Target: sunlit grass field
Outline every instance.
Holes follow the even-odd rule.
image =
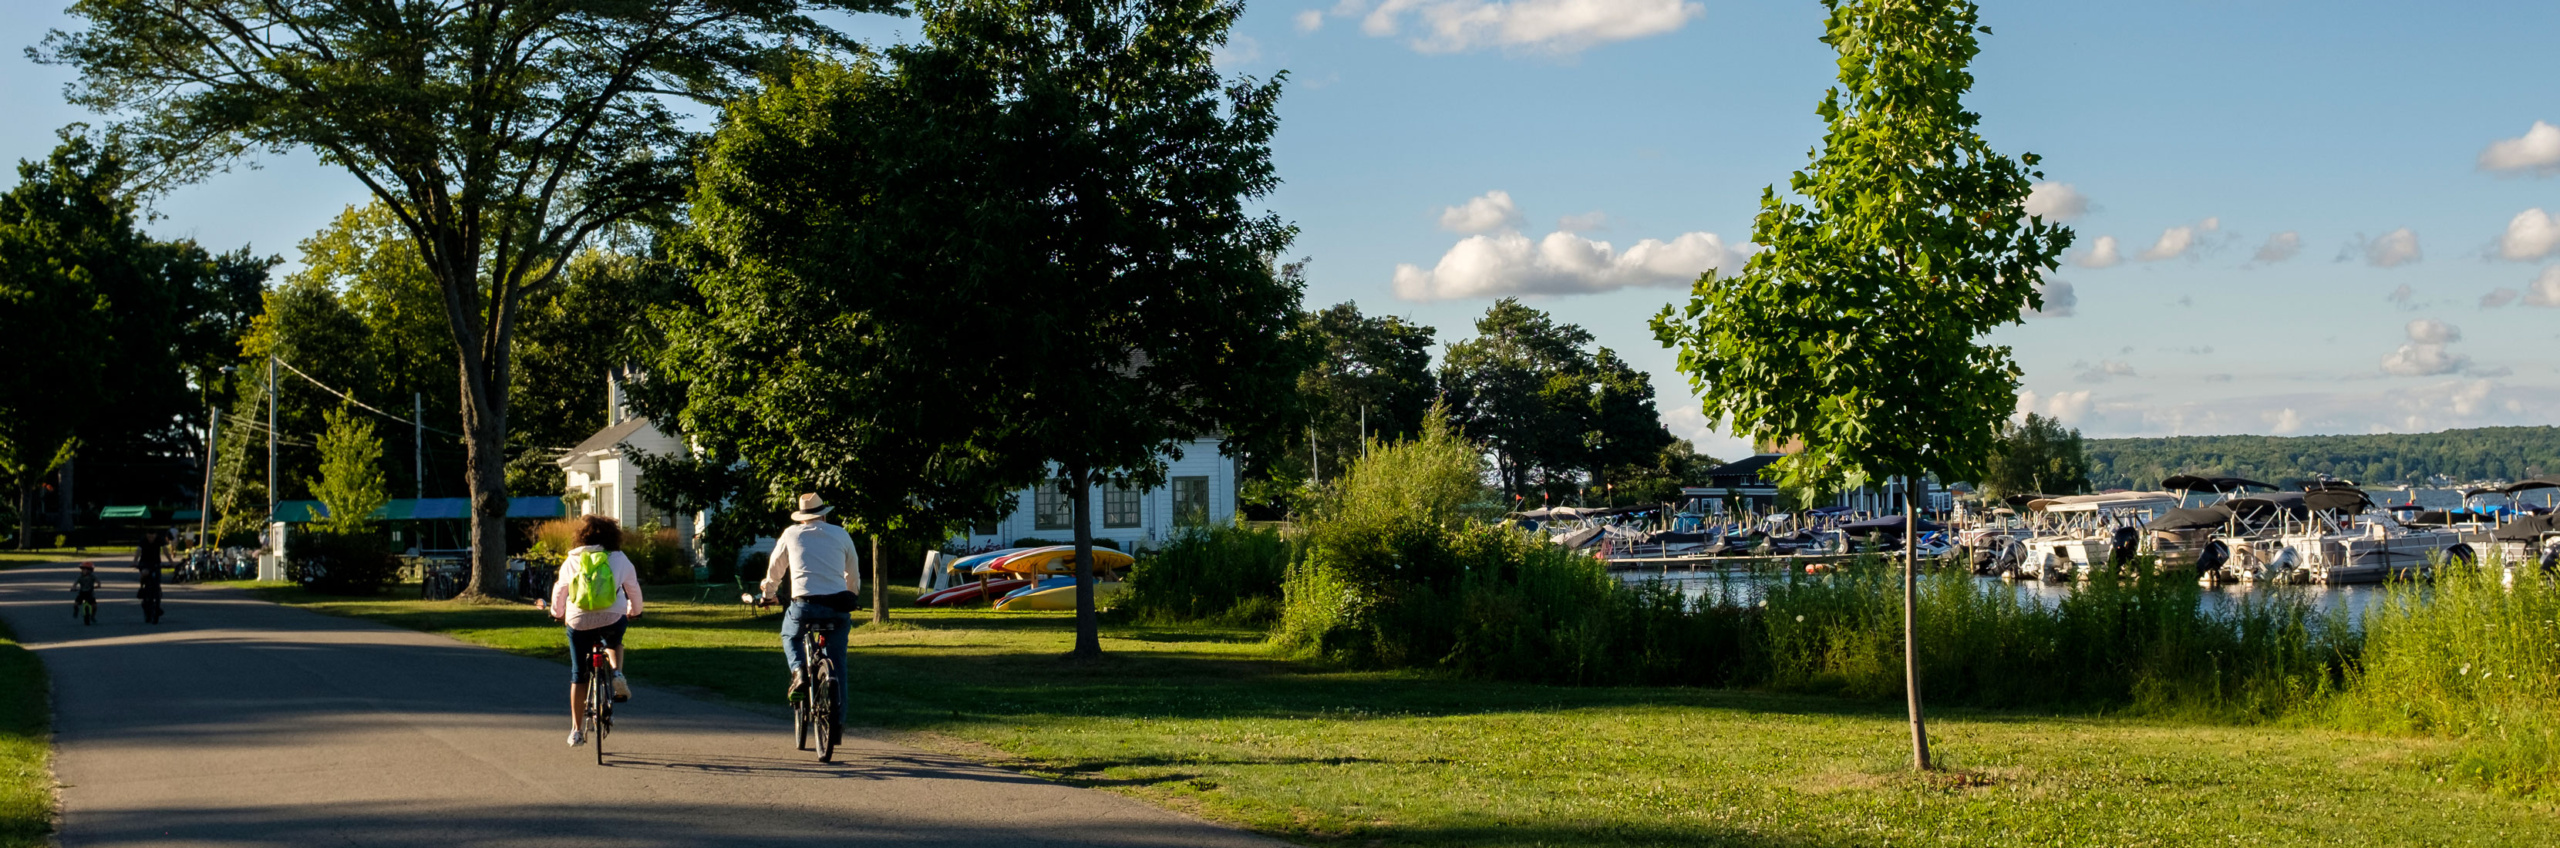
[[[2459,777],[2454,746],[2431,739],[2284,726],[2196,724],[2097,716],[1947,710],[1930,726],[1943,772],[1921,777],[1906,771],[1907,732],[1896,704],[1720,690],[1550,687],[1331,670],[1272,658],[1259,631],[1196,627],[1106,626],[1104,662],[1069,664],[1069,615],[908,608],[899,589],[892,625],[854,630],[852,720],[1031,773],[1125,794],[1297,841],[1327,844],[1447,846],[1652,845],[2522,845],[2560,841],[2560,808],[2490,793]],[[786,678],[778,652],[778,613],[751,615],[738,603],[690,603],[695,591],[663,587],[631,632],[633,677],[751,704],[778,706]],[[439,633],[525,655],[557,658],[566,653],[555,625],[532,608],[405,600],[332,600],[273,586],[259,590],[284,603]]]
[[[50,768],[51,741],[47,678],[38,657],[18,645],[6,625],[0,625],[0,848],[17,848],[48,845],[54,803],[54,780]]]

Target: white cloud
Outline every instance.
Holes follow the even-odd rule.
[[[2129,362],[2110,360],[2102,360],[2095,365],[2088,367],[2074,377],[2076,381],[2087,383],[2103,383],[2117,377],[2131,377],[2138,376]]]
[[[2270,236],[2253,257],[2253,261],[2261,263],[2274,263],[2286,261],[2298,254],[2301,248],[2301,238],[2297,231],[2283,231]]]
[[[2118,264],[2123,260],[2117,240],[2111,236],[2099,236],[2090,247],[2074,260],[2075,264],[2087,268],[2107,268]]]
[[[2422,318],[2408,322],[2405,329],[2408,341],[2383,360],[2381,367],[2385,373],[2400,376],[2433,376],[2457,373],[2469,367],[2470,357],[2448,351],[2446,346],[2462,338],[2459,328],[2436,319]]]
[[[1730,461],[1755,454],[1756,450],[1749,439],[1730,434],[1722,421],[1708,419],[1697,402],[1671,405],[1660,414],[1660,419],[1665,428],[1674,435],[1689,440],[1696,450],[1707,455]]]
[[[1213,62],[1222,68],[1230,67],[1254,62],[1262,56],[1261,50],[1258,40],[1248,36],[1236,36],[1213,52]]]
[[[2049,181],[2035,184],[2024,204],[2024,210],[2028,215],[2040,217],[2052,222],[2066,222],[2074,220],[2086,214],[2091,206],[2089,198],[2070,184]]]
[[[2086,390],[2066,392],[2056,392],[2050,395],[2042,395],[2032,390],[2020,390],[2015,413],[2018,417],[2033,412],[2062,421],[2067,424],[2076,423],[2086,417],[2092,407],[2092,393]]]
[[[2460,341],[2462,336],[2459,328],[2436,319],[2422,318],[2409,322],[2405,329],[2408,339],[2413,342],[2428,344],[2443,344]]]
[[[2402,227],[2377,238],[2364,241],[2360,246],[2366,262],[2375,267],[2390,268],[2419,261],[2423,256],[2416,236],[2410,228]]]
[[[1607,228],[1608,218],[1603,212],[1594,211],[1585,214],[1564,216],[1558,219],[1557,229],[1568,232],[1585,232]]]
[[[2536,260],[2550,255],[2560,248],[2560,219],[2548,214],[2542,208],[2532,208],[2518,214],[2512,219],[2499,241],[2499,252],[2502,258],[2518,261]]]
[[[1456,206],[1444,207],[1439,218],[1439,226],[1444,230],[1461,233],[1482,233],[1500,230],[1516,229],[1522,222],[1522,215],[1509,194],[1505,191],[1495,190]]]
[[[2536,120],[2522,137],[2495,141],[2482,151],[2477,161],[2482,170],[2513,172],[2528,172],[2543,176],[2560,174],[2560,127]]]
[[[2198,243],[2200,236],[2211,234],[2219,229],[2218,218],[2207,218],[2193,225],[2167,228],[2153,246],[2142,252],[2138,257],[2144,261],[2159,261],[2183,256]]]
[[[2287,407],[2267,416],[2272,432],[2279,435],[2290,434],[2301,431],[2303,424],[2302,416],[2293,408]]]
[[[1306,9],[1294,14],[1295,25],[1301,33],[1313,33],[1321,28],[1324,18],[1323,11],[1315,9]]]
[[[2050,317],[2068,317],[2076,314],[2077,297],[2075,287],[2067,280],[2049,279],[2039,282],[2037,289],[2044,305],[2040,308],[2022,308],[2020,314],[2021,321],[2033,316]]]
[[[1556,54],[1571,54],[1604,43],[1642,38],[1675,31],[1703,13],[1703,5],[1683,0],[1385,0],[1367,14],[1361,27],[1368,35],[1382,37],[1398,35],[1407,16],[1417,20],[1422,31],[1407,42],[1415,51],[1426,53],[1453,53],[1489,47]]]
[[[1471,236],[1458,242],[1429,271],[1408,263],[1396,266],[1392,284],[1399,299],[1423,301],[1530,294],[1574,294],[1603,292],[1637,286],[1669,286],[1690,283],[1706,270],[1726,268],[1740,258],[1712,233],[1690,232],[1666,242],[1647,238],[1620,252],[1610,242],[1593,240],[1568,232],[1554,232],[1535,242],[1515,231]]]
[[[2500,287],[2484,295],[2479,302],[2480,308],[2485,309],[2501,308],[2512,303],[2518,299],[2521,293],[2517,290],[2512,288]]]
[[[2550,266],[2544,268],[2532,282],[2528,285],[2523,297],[2523,303],[2530,306],[2545,307],[2560,307],[2560,266]]]

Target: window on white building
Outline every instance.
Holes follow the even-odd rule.
[[[1034,491],[1034,530],[1064,530],[1072,528],[1072,503],[1055,480],[1038,485]]]
[[[1134,528],[1140,525],[1141,503],[1139,491],[1125,486],[1112,486],[1103,491],[1103,527],[1108,528]]]
[[[610,517],[618,517],[617,506],[612,484],[599,484],[594,487],[594,494],[590,514],[600,515]]]
[[[1205,476],[1172,477],[1170,484],[1172,513],[1177,525],[1198,525],[1207,523],[1209,516],[1209,478]]]

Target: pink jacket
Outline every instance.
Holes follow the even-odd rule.
[[[608,559],[620,589],[616,603],[610,608],[599,610],[582,610],[572,602],[573,571],[565,562],[551,591],[550,607],[555,617],[561,617],[571,629],[588,630],[609,625],[629,615],[638,615],[642,612],[643,600],[634,565],[622,552],[610,552]],[[601,549],[595,546],[583,546],[568,552],[572,561],[582,554]]]

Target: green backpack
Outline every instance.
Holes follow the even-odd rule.
[[[618,602],[619,588],[607,551],[591,551],[583,554],[571,565],[572,571],[571,601],[579,610],[598,611],[609,609]]]

